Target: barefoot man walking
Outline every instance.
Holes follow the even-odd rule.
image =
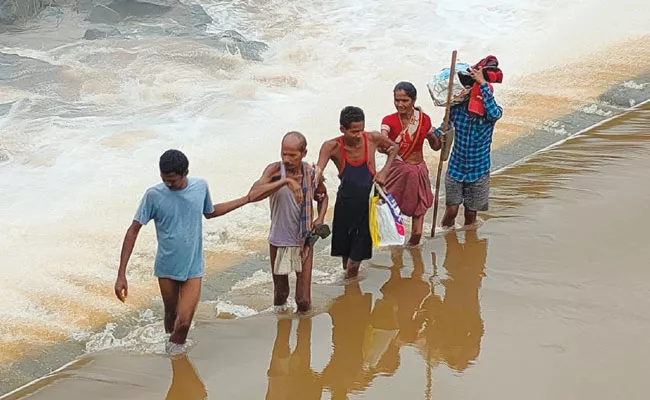
[[[158,279],[164,306],[164,322],[165,330],[170,336],[167,348],[168,353],[182,352],[201,293],[201,283],[204,270],[204,261],[202,239],[202,216],[208,219],[223,215],[248,203],[248,196],[224,203],[213,205],[207,183],[202,179],[188,177],[189,161],[183,153],[177,150],[168,150],[160,157],[159,165],[162,182],[148,189],[144,195],[131,225],[128,229],[123,242],[117,279],[115,283],[115,293],[119,300],[124,302],[128,294],[128,286],[126,276],[126,268],[141,227],[154,219],[158,244],[153,272]]]
[[[266,167],[261,178],[251,187],[250,202],[257,202],[270,196],[271,225],[268,239],[270,248],[270,257],[274,287],[274,306],[280,307],[285,306],[290,291],[288,277],[291,272],[296,272],[296,289],[295,296],[298,312],[307,312],[311,307],[311,283],[313,256],[313,238],[324,229],[328,229],[323,223],[327,209],[328,201],[326,188],[322,182],[316,183],[315,169],[303,160],[307,153],[307,142],[305,136],[299,132],[293,131],[284,135],[281,147],[281,161],[272,163]],[[317,218],[313,218],[313,201],[317,201]]]
[[[333,219],[331,256],[342,257],[343,267],[346,271],[346,278],[356,277],[362,260],[370,259],[372,255],[372,241],[369,228],[369,195],[374,181],[381,185],[385,182],[387,171],[397,154],[398,146],[384,135],[378,132],[365,132],[365,116],[363,110],[357,107],[347,106],[340,113],[340,130],[343,135],[325,142],[320,149],[318,164],[318,173],[322,181],[322,172],[330,160],[334,163],[339,172],[340,183],[336,198]],[[375,151],[387,154],[388,158],[384,168],[375,174]]]

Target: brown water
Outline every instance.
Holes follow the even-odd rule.
[[[645,184],[650,168],[650,106],[644,107],[493,176],[492,207],[479,231],[453,232],[427,241],[422,249],[377,252],[362,281],[342,286],[316,286],[316,296],[332,298],[326,312],[307,318],[279,318],[271,314],[233,321],[217,321],[204,315],[190,335],[196,343],[187,357],[169,358],[108,352],[85,358],[7,397],[37,399],[301,399],[612,399],[650,399],[647,362],[650,357],[650,270],[646,267],[650,256],[646,230],[650,219],[643,209],[650,199],[650,186]]]

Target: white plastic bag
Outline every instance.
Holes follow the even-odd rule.
[[[446,107],[450,72],[450,68],[444,68],[435,74],[427,85],[430,94],[435,106]],[[464,63],[456,63],[455,67],[455,71],[452,88],[452,94],[451,105],[453,106],[461,103],[469,98],[470,89],[466,89],[459,80],[457,72],[467,70],[470,66]]]
[[[375,183],[370,193],[369,215],[370,229],[372,239],[374,247],[379,247],[404,244],[405,234],[401,211],[397,203],[391,195],[384,192],[382,188]],[[374,191],[378,194],[373,195]]]

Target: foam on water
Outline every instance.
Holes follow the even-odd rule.
[[[623,84],[623,86],[627,88],[640,90],[648,86],[648,83],[644,83],[640,84],[631,80],[629,81],[625,81]]]
[[[157,322],[149,325],[135,328],[130,330],[126,336],[121,337],[115,333],[118,325],[114,323],[107,324],[104,331],[91,335],[86,342],[86,352],[89,353],[113,349],[119,349],[132,351],[141,353],[160,354],[164,354],[169,335],[165,333],[162,322]]]
[[[582,108],[581,111],[587,114],[600,115],[598,116],[608,117],[612,115],[612,111],[607,111],[603,110],[596,105],[597,104],[593,104]]]
[[[169,339],[169,335],[165,332],[163,323],[152,310],[146,309],[138,313],[138,316],[131,321],[119,323],[112,322],[105,325],[104,329],[98,333],[84,332],[78,332],[74,334],[72,338],[85,343],[85,347],[86,353],[90,353],[114,349],[124,350],[146,354],[165,354],[166,350],[165,346]],[[191,341],[188,341],[188,346],[191,346]],[[191,329],[196,325],[193,323]]]
[[[252,316],[258,314],[259,312],[249,307],[242,305],[234,304],[228,301],[218,301],[215,307],[218,314],[221,313],[232,315],[238,318],[243,318]]]
[[[391,90],[396,81],[407,79],[415,82],[422,91],[431,74],[448,64],[449,52],[456,47],[462,60],[472,62],[491,52],[499,57],[506,74],[499,101],[515,105],[514,84],[533,82],[540,71],[576,60],[605,46],[650,33],[644,0],[625,0],[619,5],[604,1],[514,0],[420,1],[406,0],[398,4],[384,0],[282,1],[201,1],[215,20],[209,31],[235,28],[252,39],[268,41],[270,49],[263,63],[253,63],[183,38],[143,38],[115,41],[71,41],[63,45],[28,32],[0,38],[0,51],[48,62],[46,71],[35,65],[29,80],[1,86],[0,101],[13,103],[9,112],[0,119],[0,139],[5,161],[1,161],[0,232],[0,302],[11,305],[0,310],[0,337],[7,356],[24,354],[15,347],[27,343],[57,341],[97,327],[133,309],[117,303],[111,292],[122,238],[144,189],[158,182],[157,159],[166,148],[180,148],[189,155],[191,174],[208,179],[216,203],[243,195],[268,163],[279,158],[279,139],[287,130],[300,129],[309,136],[309,159],[314,161],[320,142],[337,134],[338,111],[347,104],[360,104],[366,111],[368,128],[376,129],[382,115],[393,111]],[[211,250],[247,253],[258,250],[250,242],[263,241],[268,231],[268,204],[250,205],[218,220],[205,222],[205,246]],[[132,291],[140,295],[131,306],[146,305],[157,290],[150,273],[155,243],[152,225],[142,232],[128,271]],[[160,333],[158,328],[139,327],[140,331],[120,339],[111,339],[112,325],[90,342],[93,348],[126,344]],[[336,282],[340,270],[338,259],[320,266],[324,275],[314,272],[315,282]],[[262,271],[235,286],[270,284],[270,275]],[[442,113],[421,96],[420,102],[436,121]],[[338,178],[331,167],[325,172],[332,195]],[[60,22],[64,34],[81,22],[71,17]],[[540,105],[521,105],[526,113],[536,111]],[[545,125],[550,130],[562,130],[551,121]],[[547,120],[533,118],[532,127]],[[625,28],[607,21],[625,21]],[[646,67],[640,61],[631,71]],[[535,90],[552,90],[553,84]]]
[[[241,290],[249,287],[272,282],[272,277],[270,272],[261,269],[256,271],[250,276],[238,282],[233,285],[232,290]]]

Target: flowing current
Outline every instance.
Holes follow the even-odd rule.
[[[368,129],[377,129],[382,116],[393,111],[391,87],[400,80],[410,80],[419,88],[419,104],[438,121],[443,111],[432,106],[425,85],[432,74],[449,64],[450,51],[457,48],[460,60],[471,64],[491,53],[498,57],[505,75],[504,83],[496,88],[497,99],[507,110],[494,138],[496,147],[540,126],[554,128],[553,119],[576,110],[614,84],[650,70],[649,13],[644,0],[623,0],[617,4],[603,0],[483,0],[451,1],[323,0],[303,1],[243,0],[233,1],[203,0],[198,2],[215,21],[207,28],[211,33],[231,29],[270,45],[261,62],[249,61],[183,37],[145,35],[130,39],[81,41],[85,27],[82,17],[71,13],[56,20],[44,19],[25,30],[0,34],[0,52],[31,59],[8,82],[0,82],[0,303],[1,364],[8,365],[38,346],[81,338],[119,316],[149,304],[158,291],[151,271],[155,245],[152,225],[142,232],[130,266],[131,294],[127,308],[115,300],[112,291],[122,238],[145,189],[158,182],[157,159],[168,148],[180,148],[190,158],[190,174],[208,179],[215,203],[244,195],[266,165],[278,159],[281,135],[290,130],[300,130],[308,136],[308,160],[315,160],[321,142],[337,134],[339,109],[352,103],[365,109]],[[268,228],[267,202],[247,206],[227,216],[205,223],[205,244],[212,269],[262,249]],[[336,176],[328,169],[331,194],[335,192]]]

